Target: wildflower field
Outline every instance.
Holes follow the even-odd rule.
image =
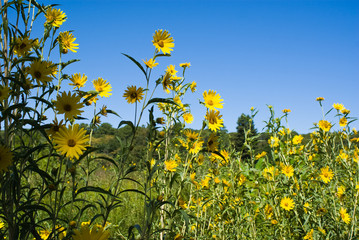
[[[322,111],[322,118],[316,120],[308,140],[288,128],[288,108],[277,114],[269,104],[264,140],[251,132],[257,109],[251,108],[247,126],[241,129],[244,142],[239,149],[225,141],[221,129],[224,125],[221,113],[224,101],[218,91],[210,89],[203,92],[199,104],[206,110],[201,130],[190,129],[190,125],[194,119],[186,96],[196,91],[197,82],[185,80],[185,72],[191,70],[191,63],[175,63],[166,67],[161,76],[152,76],[152,71],[164,57],[170,57],[175,45],[170,32],[162,29],[155,30],[152,39],[154,56],[143,56],[143,60],[137,60],[126,54],[122,57],[133,63],[143,75],[143,86],[136,86],[130,83],[126,91],[121,93],[112,90],[111,81],[99,77],[91,81],[84,73],[68,72],[66,67],[79,60],[65,60],[77,53],[76,31],[61,28],[63,23],[72,20],[56,5],[43,6],[32,0],[1,1],[0,120],[0,239],[53,239],[94,240],[121,239],[359,239],[358,203],[359,187],[359,134],[351,125],[356,119],[341,103],[327,104],[322,96],[312,100]],[[93,134],[108,114],[118,115],[118,129],[128,129],[125,139],[116,138],[118,150],[114,156],[101,153]],[[111,110],[111,96],[115,94],[121,94],[134,109],[133,120],[119,118],[121,114]],[[140,133],[145,147],[143,154],[136,151],[136,140]],[[33,26],[43,26],[43,34],[38,36],[32,32]],[[82,116],[85,111],[94,112],[91,120]],[[146,121],[144,136],[140,125]],[[266,146],[266,151],[257,147],[259,143]],[[335,122],[326,120],[334,116]],[[339,130],[334,130],[333,125],[339,126]],[[165,91],[167,98],[160,97]]]

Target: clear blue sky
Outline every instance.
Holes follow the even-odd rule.
[[[260,111],[255,120],[256,127],[261,131],[270,114],[265,104],[272,104],[279,117],[282,109],[287,108],[293,110],[289,115],[289,127],[301,133],[308,133],[313,124],[321,119],[321,111],[315,97],[325,97],[324,106],[327,111],[333,103],[341,103],[350,110],[353,117],[359,117],[359,1],[317,1],[313,0],[241,1],[188,0],[146,1],[98,1],[58,0],[59,8],[65,12],[68,18],[60,30],[73,30],[79,44],[78,54],[69,53],[64,59],[78,58],[82,61],[72,65],[67,73],[85,73],[91,80],[101,77],[112,83],[113,95],[109,98],[100,100],[98,105],[104,104],[117,112],[126,120],[133,120],[134,105],[128,105],[122,96],[126,87],[130,85],[145,86],[143,75],[134,64],[120,54],[127,53],[140,61],[153,56],[152,34],[158,29],[166,29],[171,33],[175,41],[175,47],[171,58],[159,58],[159,65],[153,75],[153,82],[164,71],[167,65],[188,62],[192,65],[186,72],[187,81],[197,81],[198,91],[188,96],[183,100],[190,103],[195,122],[188,127],[199,128],[206,110],[198,104],[204,90],[215,89],[224,99],[223,117],[224,124],[230,132],[235,131],[237,118],[243,113],[248,114],[252,106]],[[103,122],[110,122],[115,128],[122,119],[109,117]],[[90,81],[86,86],[89,91],[92,86]],[[337,119],[329,118],[332,122],[337,124]],[[359,129],[359,122],[352,125]],[[160,88],[159,96],[165,96]]]

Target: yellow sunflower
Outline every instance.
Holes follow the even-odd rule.
[[[190,88],[192,93],[196,91],[197,84],[194,80],[190,85]]]
[[[90,136],[86,135],[86,130],[82,128],[80,130],[78,124],[76,124],[72,126],[70,125],[66,128],[60,128],[59,132],[54,136],[54,143],[56,144],[55,149],[57,149],[61,154],[65,155],[70,158],[74,158],[78,159],[80,155],[81,155],[88,145],[87,142],[89,141],[89,137]]]
[[[68,31],[64,31],[66,32],[60,32],[58,39],[59,39],[60,48],[62,52],[63,53],[67,53],[68,51],[69,50],[73,52],[78,52],[74,49],[78,49],[78,45],[80,45],[73,42],[77,39],[75,38],[74,38],[73,34]]]
[[[207,142],[207,150],[213,152],[218,150],[219,143],[218,140],[219,136],[217,136],[212,133],[211,134]]]
[[[52,81],[52,77],[50,76],[52,73],[52,69],[48,67],[48,62],[39,60],[38,60],[31,62],[30,66],[26,69],[28,69],[28,73],[32,76],[32,78],[36,80],[38,85],[42,85],[40,84],[46,85],[47,83]]]
[[[334,175],[332,171],[328,168],[330,167],[328,166],[324,168],[321,168],[321,172],[320,176],[324,183],[326,183],[330,182]]]
[[[332,126],[331,123],[325,120],[320,120],[318,124],[319,128],[323,130],[324,132],[328,132]]]
[[[322,97],[317,97],[316,100],[317,101],[322,102],[320,101],[324,101],[324,98]]]
[[[27,55],[30,51],[33,46],[33,44],[35,41],[28,38],[30,37],[27,36],[23,38],[17,37],[14,40],[14,47],[13,49],[15,54],[19,57],[21,57]]]
[[[96,95],[90,94],[86,94],[86,96],[85,94],[83,98],[86,100],[84,100],[86,105],[89,106],[87,105],[92,105],[92,103],[96,103],[98,99],[97,94]]]
[[[178,165],[176,161],[174,160],[167,160],[164,162],[165,168],[165,170],[171,172],[175,172],[177,167],[178,167]]]
[[[9,97],[10,92],[10,88],[8,86],[4,86],[0,85],[0,102],[1,102]]]
[[[193,118],[194,119],[192,114],[190,113],[185,113],[184,115],[183,113],[183,118],[185,122],[189,124],[193,122]]]
[[[280,206],[284,209],[288,211],[289,211],[293,209],[294,209],[295,203],[294,205],[294,201],[290,198],[288,197],[284,197],[281,201]]]
[[[313,240],[313,237],[314,229],[311,229],[304,237],[303,239],[306,240]]]
[[[164,30],[164,32],[161,28],[161,30],[157,30],[153,36],[153,40],[152,42],[155,47],[156,47],[156,51],[158,52],[162,51],[165,54],[170,54],[172,50],[173,52],[174,43],[173,43],[174,41],[172,37],[170,37],[171,33],[170,35],[167,30]]]
[[[339,122],[339,124],[341,127],[345,127],[346,126],[348,122],[346,118],[344,117],[342,117]]]
[[[283,109],[282,112],[284,113],[288,113],[292,111],[289,109]]]
[[[47,9],[45,14],[46,20],[46,24],[50,24],[53,27],[59,27],[65,22],[66,18],[66,14],[64,13],[59,9],[55,9],[50,7],[50,8]]]
[[[185,69],[186,68],[188,68],[192,65],[189,63],[183,63],[179,64],[179,66]]]
[[[70,77],[70,80],[73,82],[68,84],[75,87],[72,89],[79,88],[84,87],[84,86],[87,81],[87,77],[84,73],[81,77],[81,74],[80,73],[76,73]]]
[[[49,136],[52,137],[56,135],[59,131],[60,129],[65,127],[64,123],[63,125],[63,121],[62,119],[59,123],[56,117],[54,121],[53,119],[53,123],[50,124],[50,128],[46,131]]]
[[[173,89],[172,82],[174,81],[172,81],[173,79],[171,78],[171,74],[167,72],[166,72],[162,79],[162,82],[163,90],[167,92],[165,93],[170,93],[170,90]]]
[[[221,119],[222,115],[219,115],[219,111],[215,111],[211,110],[212,111],[207,111],[205,118],[206,119],[208,120],[208,125],[209,129],[215,132],[221,128],[222,126],[223,128],[223,119]]]
[[[150,58],[152,59],[147,60],[146,58],[146,62],[144,59],[143,61],[147,67],[153,69],[153,67],[157,66],[159,64],[157,63],[156,63],[154,59]]]
[[[10,149],[7,147],[3,145],[1,145],[0,148],[0,173],[4,171],[7,171],[9,166],[12,164],[13,156],[13,155]]]
[[[171,65],[167,67],[166,72],[170,74],[172,75],[170,76],[176,76],[176,73],[179,72],[175,70],[175,66],[173,65]]]
[[[73,240],[106,240],[109,238],[110,234],[110,232],[109,231],[104,229],[101,225],[96,225],[92,227],[92,229],[89,228],[89,224],[83,224],[80,230],[75,229],[74,231]]]
[[[112,90],[112,88],[110,84],[105,80],[101,78],[96,79],[98,80],[93,80],[93,84],[96,91],[99,92],[99,96],[102,97],[108,97],[113,94],[109,92],[113,91]]]
[[[223,108],[223,103],[220,103],[224,100],[219,97],[222,97],[218,94],[216,94],[216,91],[210,90],[209,90],[207,94],[207,91],[204,91],[203,95],[205,106],[211,110],[215,110],[218,108]]]
[[[344,109],[344,105],[343,104],[335,103],[333,104],[333,108],[339,111],[343,109]]]
[[[341,207],[339,212],[342,219],[346,224],[349,224],[351,220],[350,215],[348,214],[346,209],[342,207]]]
[[[141,87],[137,88],[136,86],[130,86],[132,87],[127,87],[127,89],[123,95],[123,97],[125,97],[128,103],[132,103],[131,104],[136,102],[140,102],[143,98],[144,93],[143,92],[143,88]]]
[[[289,178],[293,176],[294,174],[294,170],[292,166],[290,165],[283,165],[282,168],[281,172]]]
[[[63,92],[61,96],[58,96],[56,101],[55,104],[55,108],[58,114],[65,114],[65,119],[69,119],[70,120],[79,115],[83,112],[83,110],[79,110],[83,107],[83,102],[80,102],[81,98],[81,96],[75,94],[74,92],[73,96],[70,91],[68,93],[64,92]]]

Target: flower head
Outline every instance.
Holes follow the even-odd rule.
[[[292,141],[294,145],[300,144],[302,142],[303,138],[303,136],[301,135],[297,135],[295,136],[294,136]]]
[[[37,41],[37,40],[28,39],[30,38],[27,35],[26,37],[20,38],[21,37],[16,37],[14,40],[14,53],[19,57],[21,57],[27,55],[30,51],[31,49]]]
[[[194,80],[190,85],[190,88],[192,93],[196,91],[197,84]]]
[[[84,87],[84,86],[87,81],[87,76],[84,74],[82,74],[82,77],[80,73],[76,73],[70,77],[70,80],[73,82],[68,84],[75,87],[72,89],[78,88],[78,89],[82,87]]]
[[[331,123],[325,120],[320,120],[318,124],[319,128],[323,130],[324,132],[328,132],[332,126]]]
[[[52,81],[52,77],[49,75],[51,75],[53,71],[51,70],[53,69],[48,66],[48,62],[39,60],[34,60],[36,61],[31,62],[30,66],[27,68],[27,72],[31,75],[33,79],[36,79],[38,85],[42,85],[40,84],[46,85],[48,81],[49,82]]]
[[[316,100],[317,101],[322,102],[320,101],[324,101],[324,98],[322,97],[317,97]]]
[[[185,113],[184,115],[183,113],[183,118],[185,122],[189,124],[193,122],[193,118],[194,119],[192,114],[190,113]]]
[[[123,95],[123,97],[125,97],[128,103],[132,103],[131,104],[136,102],[140,102],[143,98],[144,92],[143,94],[143,89],[142,87],[136,88],[136,86],[130,86],[132,87],[127,87],[127,89]]]
[[[280,206],[284,209],[288,211],[289,211],[293,209],[294,209],[295,203],[294,205],[294,201],[290,198],[288,197],[284,197],[281,201]]]
[[[161,30],[157,30],[153,36],[153,40],[152,42],[158,52],[162,51],[165,54],[170,54],[172,50],[173,52],[174,43],[173,43],[174,41],[172,37],[170,37],[171,33],[170,35],[167,30],[164,30],[164,32],[161,28]]]
[[[75,94],[74,92],[73,96],[70,91],[68,93],[64,92],[63,92],[61,96],[60,95],[57,97],[57,101],[55,103],[55,108],[58,114],[65,114],[65,119],[73,119],[77,116],[81,114],[84,110],[80,110],[83,106],[83,102],[80,102],[81,98],[81,96]]]
[[[283,165],[282,168],[281,172],[284,174],[289,178],[293,176],[294,174],[294,170],[292,166],[290,165]]]
[[[175,172],[176,170],[176,166],[177,168],[178,164],[175,160],[166,160],[164,163],[165,167],[165,170],[171,172]]]
[[[13,155],[10,149],[7,147],[3,145],[0,145],[0,173],[4,171],[7,171],[9,166],[12,164],[13,156]]]
[[[339,122],[339,124],[341,127],[345,127],[346,126],[348,122],[346,118],[344,117],[342,117]]]
[[[292,111],[289,109],[283,109],[282,112],[284,113],[288,113]]]
[[[207,142],[207,150],[211,152],[214,152],[218,150],[219,143],[218,140],[219,136],[217,136],[212,133],[211,134]]]
[[[59,37],[58,36],[59,40],[60,46],[62,53],[67,53],[68,51],[69,50],[73,52],[78,52],[74,49],[78,49],[78,45],[80,45],[73,42],[77,39],[75,38],[74,38],[73,34],[68,31],[65,32],[60,32]]]
[[[110,84],[105,80],[101,78],[96,79],[98,80],[93,80],[93,84],[96,91],[99,92],[99,96],[102,97],[108,97],[113,94],[109,92],[113,91],[112,90],[112,88]]]
[[[86,135],[86,130],[82,128],[80,130],[78,124],[71,126],[70,125],[66,128],[60,128],[59,132],[54,137],[54,143],[56,144],[55,149],[57,149],[61,154],[65,155],[70,158],[74,158],[78,159],[80,155],[81,155],[88,145],[87,143],[89,139],[88,135]]]
[[[188,68],[192,65],[189,63],[183,63],[179,64],[179,66],[185,69],[186,68]]]
[[[74,231],[73,240],[106,240],[109,238],[110,234],[110,232],[109,231],[104,229],[104,227],[100,225],[96,225],[94,226],[90,229],[89,224],[81,224],[81,229],[79,230],[75,229]]]
[[[176,76],[176,73],[179,71],[175,70],[175,66],[173,65],[169,65],[166,70],[166,72],[170,74],[172,76]]]
[[[97,94],[86,94],[82,97],[85,99],[84,101],[87,106],[90,105],[92,105],[92,103],[96,103],[98,99]]]
[[[219,111],[209,110],[211,111],[207,111],[205,118],[207,121],[208,119],[208,126],[210,130],[215,132],[221,128],[222,126],[223,128],[223,122],[222,115],[219,115]]]
[[[343,109],[344,109],[344,105],[343,104],[335,103],[333,104],[333,108],[339,111]]]
[[[342,207],[341,206],[339,213],[343,221],[347,224],[349,224],[351,220],[350,215],[348,214],[346,209]]]
[[[10,88],[7,86],[0,85],[0,102],[1,102],[9,97],[10,93]]]
[[[45,14],[46,20],[46,24],[50,24],[53,27],[59,27],[65,22],[66,18],[66,14],[64,13],[59,9],[55,9],[50,7],[50,8],[47,9]]]
[[[321,172],[320,176],[324,183],[326,183],[330,182],[334,175],[332,171],[328,169],[330,168],[328,166],[324,168],[321,168]]]
[[[203,95],[205,106],[211,110],[215,110],[218,108],[223,108],[223,103],[221,103],[223,100],[220,95],[215,92],[217,91],[209,90],[207,94],[207,91],[204,91]]]
[[[143,61],[147,67],[153,69],[153,67],[157,66],[159,64],[157,63],[156,63],[154,59],[150,58],[152,59],[147,60],[146,58],[146,62],[144,59]]]

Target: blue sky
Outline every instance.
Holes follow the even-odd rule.
[[[99,100],[100,107],[104,104],[120,114],[123,119],[111,117],[102,120],[116,127],[120,121],[133,119],[134,106],[127,104],[122,96],[126,87],[132,85],[145,86],[143,75],[136,66],[120,53],[127,53],[139,61],[153,56],[152,36],[156,29],[167,29],[176,42],[172,57],[159,59],[159,65],[153,73],[153,83],[164,71],[169,64],[175,64],[179,70],[179,63],[190,62],[192,66],[186,72],[186,82],[197,81],[198,91],[185,97],[184,102],[190,103],[195,122],[187,127],[200,128],[205,112],[204,107],[198,104],[204,90],[215,89],[224,99],[223,117],[224,124],[230,132],[235,131],[237,118],[243,113],[249,114],[251,106],[257,108],[259,112],[255,119],[255,125],[261,131],[270,115],[266,104],[273,106],[279,117],[283,108],[288,108],[292,111],[289,115],[289,127],[300,133],[310,132],[314,122],[321,120],[321,110],[315,97],[325,97],[324,108],[328,111],[333,103],[341,103],[350,110],[353,117],[359,117],[359,103],[358,99],[359,79],[359,1],[311,1],[307,0],[247,1],[184,0],[150,1],[94,1],[61,0],[57,2],[69,18],[59,30],[73,30],[79,44],[79,52],[66,54],[65,59],[77,58],[82,60],[66,70],[68,74],[79,72],[87,75],[90,81],[101,76],[112,84],[113,96]],[[337,124],[333,111],[328,119]],[[159,88],[158,96],[166,96]],[[90,91],[92,83],[88,82],[86,87]],[[359,129],[359,123],[355,122],[353,126]]]

